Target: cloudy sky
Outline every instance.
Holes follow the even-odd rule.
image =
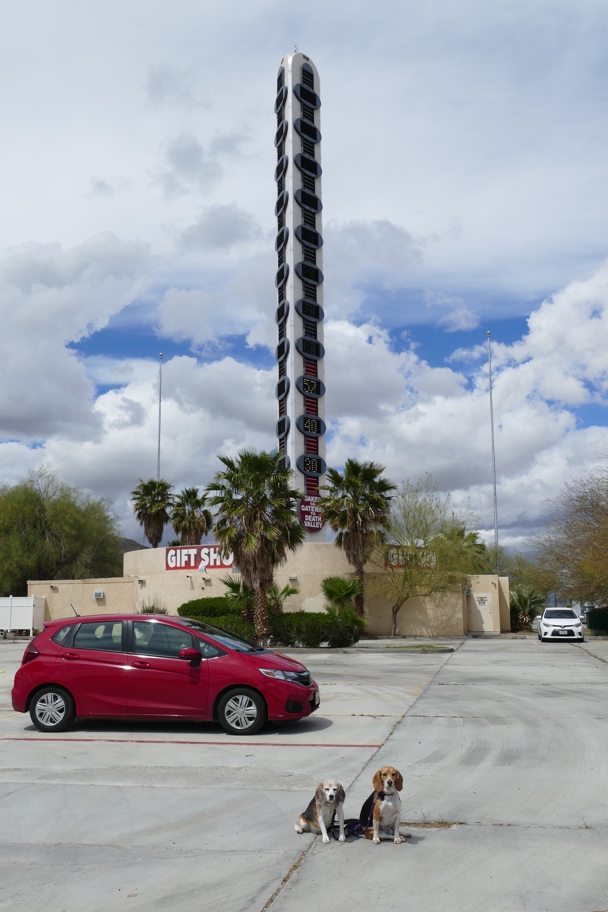
[[[162,474],[177,487],[206,484],[218,466],[216,454],[274,445],[274,113],[275,76],[282,55],[297,46],[315,61],[322,79],[328,462],[338,467],[349,456],[381,461],[395,481],[428,473],[477,515],[489,536],[492,525],[491,475],[486,330],[494,340],[496,443],[501,540],[519,549],[540,524],[546,502],[566,480],[586,472],[608,454],[608,5],[600,0],[398,0],[318,2],[167,0],[23,0],[4,7],[0,43],[2,149],[0,243],[0,479],[10,484],[44,461],[56,467],[63,481],[112,498],[126,535],[139,536],[128,502],[129,490],[156,471],[158,352],[164,352]]]

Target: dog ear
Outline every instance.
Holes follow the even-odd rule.
[[[376,792],[382,791],[384,783],[381,776],[381,770],[378,770],[374,775],[372,782],[374,788]]]
[[[402,791],[403,787],[403,777],[399,771],[395,770],[395,786],[398,792]]]
[[[325,794],[323,788],[323,781],[318,786],[315,793],[315,798],[317,803],[321,805],[325,803]]]
[[[338,783],[337,796],[337,803],[342,805],[345,801],[345,791],[342,785]]]

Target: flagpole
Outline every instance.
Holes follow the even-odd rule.
[[[499,545],[498,532],[497,484],[496,479],[495,440],[494,429],[493,396],[491,352],[491,332],[487,330],[488,354],[489,387],[491,437],[492,465],[493,489],[494,529],[494,537],[496,568],[497,576],[499,573],[499,562],[498,549]]]
[[[161,447],[161,426],[162,404],[162,364],[163,354],[159,353],[159,388],[158,411],[158,437],[157,460],[157,480],[160,480],[160,469]]]

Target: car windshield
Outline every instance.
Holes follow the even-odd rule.
[[[219,643],[237,651],[246,653],[265,652],[263,648],[223,629],[210,624],[190,619],[185,619],[181,622],[193,630],[198,631],[212,638]]]
[[[570,609],[547,609],[544,615],[545,619],[578,619],[578,617],[574,611]]]

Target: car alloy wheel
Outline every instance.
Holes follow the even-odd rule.
[[[219,721],[224,730],[231,734],[240,735],[246,735],[253,734],[259,730],[266,720],[267,714],[265,702],[257,692],[244,688],[235,688],[223,696],[218,708]]]
[[[32,700],[30,715],[33,723],[39,730],[44,732],[63,731],[71,725],[75,715],[74,704],[70,695],[60,687],[48,687],[42,689]]]

